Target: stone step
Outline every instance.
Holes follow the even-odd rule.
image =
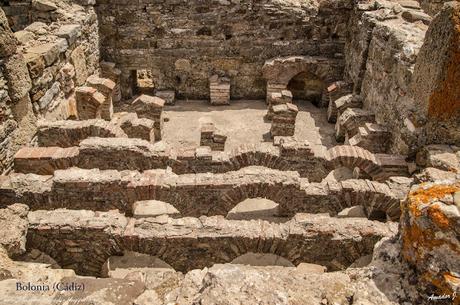
[[[390,142],[391,133],[383,126],[378,124],[369,123],[365,123],[364,126],[359,127],[356,135],[351,138],[347,141],[349,145],[355,146],[359,146],[368,150],[374,153],[385,153],[388,149]]]
[[[64,268],[73,268],[77,274],[100,276],[102,267],[109,258],[127,251],[132,251],[157,257],[178,271],[186,272],[193,269],[200,269],[218,263],[228,263],[247,253],[259,253],[274,254],[284,258],[293,264],[310,263],[322,265],[333,271],[347,267],[360,257],[372,253],[375,243],[381,238],[393,235],[397,226],[361,219],[342,219],[330,217],[326,215],[298,214],[290,221],[280,224],[258,221],[245,221],[227,220],[222,217],[181,218],[177,219],[164,217],[137,219],[125,217],[117,212],[95,212],[79,210],[55,210],[29,212],[28,244],[51,256]],[[73,234],[62,234],[62,230]]]
[[[336,125],[336,140],[339,142],[343,142],[346,137],[350,138],[354,136],[358,132],[358,128],[362,126],[366,123],[371,123],[375,122],[375,115],[373,112],[365,110],[358,108],[347,108],[338,118]]]

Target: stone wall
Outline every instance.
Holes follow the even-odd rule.
[[[280,171],[259,167],[248,167],[241,170],[218,174],[207,173],[176,175],[164,170],[157,170],[140,173],[136,171],[88,170],[74,168],[56,171],[53,176],[42,176],[31,174],[13,174],[0,181],[0,207],[19,202],[27,203],[32,210],[61,208],[101,210],[105,211],[116,209],[131,215],[135,201],[158,200],[172,204],[183,216],[218,215],[225,215],[238,204],[248,198],[266,198],[280,204],[280,215],[289,217],[299,212],[336,214],[345,208],[361,204],[369,216],[378,211],[382,212],[391,219],[399,219],[399,203],[411,180],[406,178],[401,185],[390,181],[386,183],[364,180],[349,180],[341,182],[309,183],[306,179],[300,178],[297,172],[289,171]]]
[[[323,215],[299,214],[292,220],[282,224],[271,223],[262,221],[238,221],[226,220],[222,217],[207,217],[174,219],[166,217],[135,219],[127,218],[116,212],[104,212],[61,210],[51,211],[38,211],[29,213],[28,245],[47,253],[65,268],[71,268],[83,275],[99,275],[105,261],[112,255],[119,255],[125,250],[157,256],[178,270],[184,272],[199,268],[210,267],[215,263],[227,263],[244,253],[272,253],[286,258],[296,265],[302,262],[316,263],[326,266],[332,271],[344,269],[361,256],[370,254],[376,242],[383,237],[391,236],[396,229],[396,225],[388,225],[363,219],[336,219]]]
[[[97,0],[97,12],[99,18],[102,56],[106,60],[116,62],[119,68],[124,70],[125,79],[130,79],[130,70],[151,69],[154,82],[158,89],[175,89],[179,97],[196,98],[209,98],[209,77],[215,74],[229,77],[231,82],[231,98],[265,98],[265,82],[262,76],[262,68],[265,61],[278,56],[305,55],[329,57],[333,62],[342,57],[346,26],[351,6],[349,1],[337,0],[314,3],[299,1],[276,0],[250,1],[209,1],[205,3],[197,0],[161,1]]]
[[[36,123],[38,119],[45,118],[50,120],[65,119],[74,114],[74,87],[84,83],[89,75],[98,72],[99,56],[97,28],[97,18],[92,6],[79,6],[70,1],[35,1],[29,13],[31,24],[24,24],[24,28],[15,24],[17,31],[13,33],[8,26],[6,17],[0,8],[1,32],[0,81],[0,173],[9,169],[13,156],[20,146],[27,145],[31,140],[36,130]],[[19,6],[11,1],[1,7],[16,16],[17,10],[25,9],[27,1]]]
[[[436,143],[460,144],[460,136],[458,130],[459,115],[458,108],[458,93],[455,84],[459,74],[458,55],[458,5],[450,5],[431,22],[432,18],[423,12],[417,2],[410,2],[398,4],[383,1],[378,4],[358,4],[349,24],[350,31],[346,46],[346,79],[355,84],[354,92],[362,96],[365,109],[374,112],[377,123],[387,127],[391,134],[390,152],[411,155],[424,145]]]

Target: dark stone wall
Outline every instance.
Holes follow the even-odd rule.
[[[178,0],[174,1],[144,0],[139,1],[125,0],[98,0],[96,5],[99,19],[102,57],[106,60],[115,62],[129,76],[129,70],[150,69],[158,89],[175,89],[179,97],[196,98],[209,98],[208,78],[215,73],[228,75],[231,80],[231,98],[265,98],[265,81],[262,76],[262,68],[265,60],[281,56],[303,55],[320,56],[335,59],[342,57],[347,22],[352,5],[348,0],[328,0],[313,4],[308,4],[293,0],[229,1]]]

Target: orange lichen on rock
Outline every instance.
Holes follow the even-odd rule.
[[[409,194],[409,198],[410,202],[418,204],[423,203],[428,203],[438,199],[441,199],[447,195],[451,194],[452,196],[455,192],[460,191],[460,183],[457,183],[453,185],[435,185],[426,189],[420,188],[414,191]]]
[[[438,295],[447,296],[451,297],[452,303],[454,305],[460,305],[460,297],[456,295],[450,285],[448,285],[452,282],[450,282],[451,278],[454,278],[454,280],[458,280],[457,278],[453,277],[450,273],[446,273],[439,277],[435,277],[431,274],[427,272],[422,275],[422,280],[431,284],[437,288],[438,290]]]
[[[429,116],[439,119],[446,120],[458,116],[460,113],[460,88],[459,84],[460,76],[460,10],[457,5],[457,9],[453,12],[452,20],[454,31],[453,36],[450,42],[449,54],[450,60],[446,63],[445,70],[445,75],[442,82],[429,98],[429,105],[428,112]]]
[[[443,214],[441,210],[440,209],[439,205],[436,204],[429,207],[427,213],[431,220],[441,229],[445,230],[449,228],[450,226],[450,222],[447,216]]]

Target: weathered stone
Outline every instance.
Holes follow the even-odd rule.
[[[4,61],[5,69],[5,76],[8,82],[9,95],[12,100],[16,102],[22,99],[27,95],[32,87],[31,81],[24,57],[20,54],[16,54],[9,57]]]
[[[0,7],[0,42],[1,40],[0,47],[0,58],[1,58],[13,55],[16,51],[17,47],[17,41],[14,36],[9,26],[8,21],[3,10]]]
[[[58,59],[60,51],[58,45],[55,43],[48,43],[33,47],[28,49],[27,52],[38,55],[42,57],[43,57],[46,66],[50,66],[51,65]]]
[[[75,48],[72,52],[70,56],[71,62],[75,69],[75,82],[77,86],[80,86],[84,84],[88,76],[87,64],[86,62],[84,50],[83,46],[80,45]]]
[[[59,37],[65,38],[67,41],[69,46],[72,46],[75,42],[77,38],[81,35],[81,26],[78,24],[71,24],[69,25],[62,25],[55,34]]]
[[[79,120],[84,120],[101,118],[102,105],[105,101],[105,97],[95,89],[91,87],[78,87],[75,92],[76,106]]]
[[[27,214],[29,209],[26,205],[20,204],[14,204],[0,210],[0,222],[3,232],[0,236],[0,246],[5,248],[9,256],[17,256],[25,252],[26,235],[28,226]]]
[[[57,5],[50,0],[32,0],[32,7],[37,10],[39,11],[46,12],[57,10]]]
[[[459,183],[440,182],[414,186],[403,205],[403,214],[401,220],[401,228],[402,254],[404,259],[417,270],[417,285],[420,290],[427,294],[446,295],[450,296],[459,293],[460,288],[458,284],[460,279],[457,271],[460,267],[460,262],[457,258],[460,254],[459,250],[460,242],[458,238],[458,232],[460,216],[459,211],[453,202],[453,197],[460,189]]]

